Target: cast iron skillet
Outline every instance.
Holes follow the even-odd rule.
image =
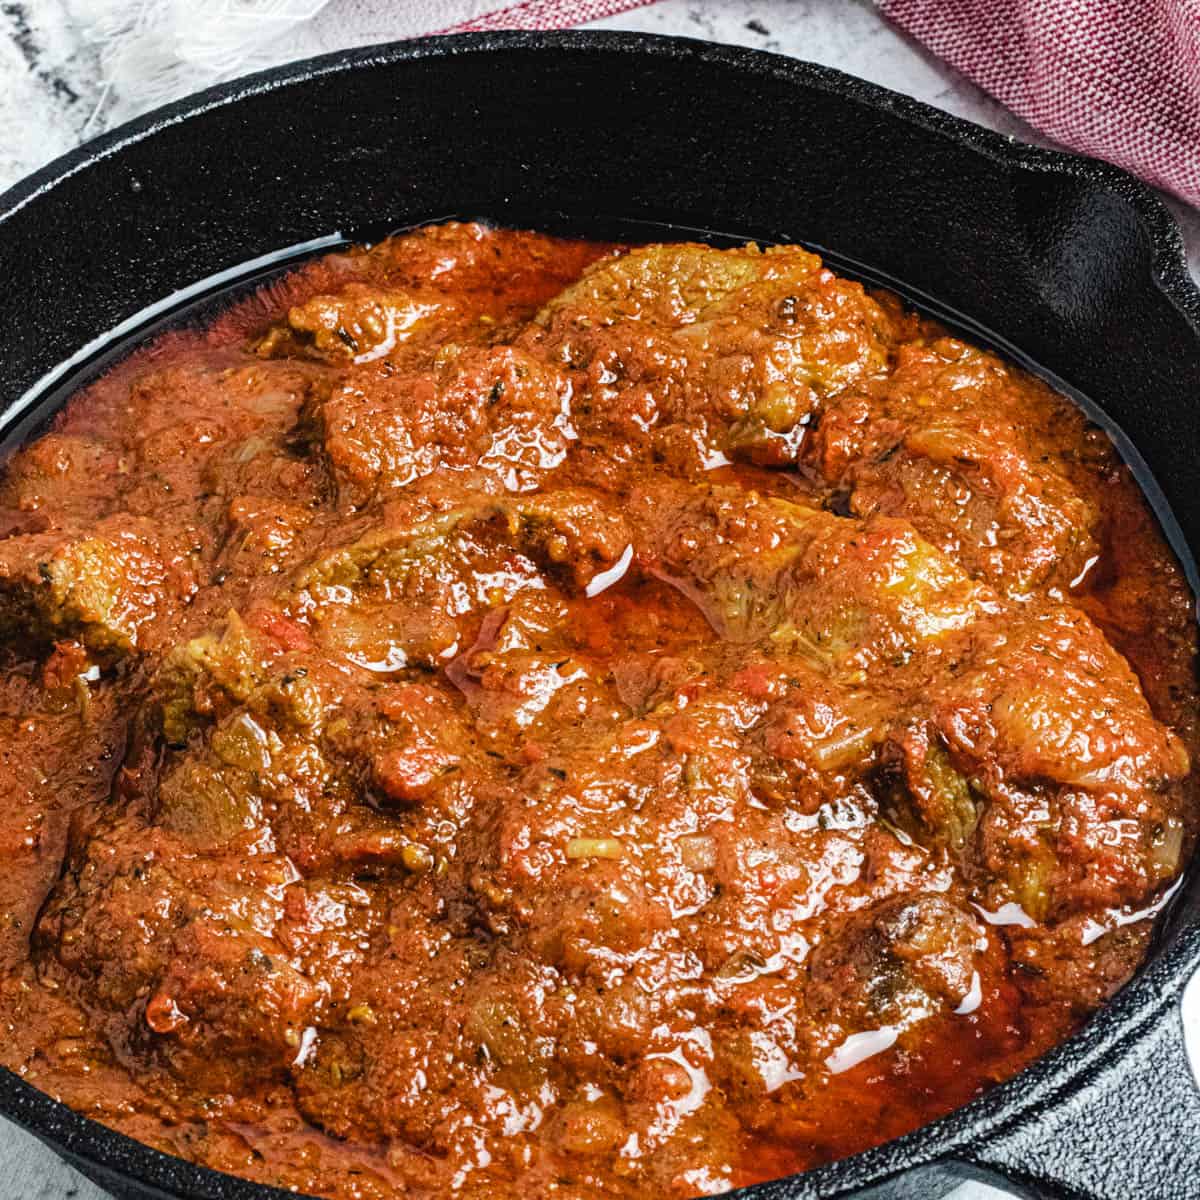
[[[776,56],[684,40],[605,33],[506,33],[420,41],[337,54],[219,87],[142,119],[68,155],[0,197],[1,418],[10,443],[38,425],[119,334],[145,327],[146,308],[204,279],[222,281],[263,268],[265,257],[337,233],[357,237],[452,214],[599,235],[686,234],[687,229],[815,245],[838,266],[880,280],[1040,368],[1118,422],[1157,480],[1159,513],[1173,509],[1178,550],[1200,549],[1200,296],[1187,275],[1178,231],[1159,201],[1127,175],[1104,164],[1027,147],[832,70]],[[1000,1175],[1030,1194],[1103,1200],[1200,1196],[1200,1102],[1183,1053],[1179,996],[1200,960],[1200,885],[1193,870],[1167,915],[1151,962],[1077,1037],[975,1103],[908,1136],[820,1170],[746,1190],[758,1200],[858,1196],[934,1198],[970,1174]],[[146,1148],[77,1115],[9,1074],[0,1072],[0,1109],[123,1200],[269,1200],[286,1194],[202,1169]]]

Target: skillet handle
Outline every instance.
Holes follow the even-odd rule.
[[[1200,972],[1188,986],[1185,1000],[1176,989],[1150,1019],[1132,1031],[1116,1052],[1063,1091],[977,1143],[962,1148],[956,1156],[975,1167],[998,1174],[1023,1191],[1045,1200],[1196,1200],[1200,1195],[1200,1093],[1188,1059],[1184,1029],[1185,1008],[1200,1022]]]

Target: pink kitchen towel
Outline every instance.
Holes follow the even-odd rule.
[[[896,25],[952,65],[1041,132],[1072,149],[1112,161],[1192,203],[1200,205],[1200,0],[876,0],[880,10]]]

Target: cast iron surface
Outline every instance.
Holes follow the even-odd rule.
[[[455,214],[599,235],[629,231],[631,222],[812,245],[1016,350],[1104,411],[1126,431],[1176,515],[1181,546],[1200,551],[1200,297],[1187,274],[1178,230],[1160,202],[1125,173],[1096,162],[1027,147],[836,71],[768,54],[686,40],[606,33],[505,33],[420,41],[332,55],[220,87],[125,127],[65,157],[0,197],[0,329],[0,414],[11,441],[43,420],[112,330],[179,289],[267,254],[337,232],[360,237]],[[1182,1200],[1200,1197],[1200,1102],[1182,1050],[1178,997],[1200,959],[1200,887],[1193,872],[1166,917],[1152,961],[1078,1036],[987,1096],[915,1133],[838,1164],[745,1191],[759,1200],[854,1196],[933,1199],[967,1174],[996,1172],[1034,1196]],[[0,1112],[27,1127],[122,1200],[266,1200],[287,1195],[171,1159],[79,1117],[9,1074],[0,1072]],[[74,365],[53,387],[37,385],[69,359]]]

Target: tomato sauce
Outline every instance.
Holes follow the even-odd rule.
[[[898,1136],[982,1094],[1067,1036],[1129,978],[1194,837],[1195,635],[1190,592],[1137,487],[1103,432],[1036,378],[831,271],[799,247],[610,246],[450,223],[315,260],[199,328],[165,334],[72,398],[50,432],[15,455],[0,478],[0,853],[0,1063],[85,1114],[180,1157],[327,1198],[708,1195],[819,1165]]]

